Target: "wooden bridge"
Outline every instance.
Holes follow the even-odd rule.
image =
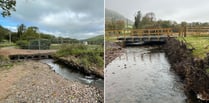
[[[30,60],[28,59],[33,60],[45,59],[52,58],[52,55],[57,51],[55,50],[28,50],[22,49],[6,48],[1,48],[0,50],[0,54],[3,55],[7,56],[11,59],[10,60],[16,61],[17,60]]]
[[[109,37],[116,38],[117,40],[122,42],[126,45],[137,45],[149,43],[165,43],[168,37],[176,37],[177,35],[173,33],[173,32],[171,28],[159,28],[157,29],[134,29],[118,30],[107,30],[105,33],[106,37],[109,38]]]

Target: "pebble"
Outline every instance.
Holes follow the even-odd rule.
[[[104,91],[92,86],[82,84],[78,82],[68,80],[55,73],[51,69],[47,68],[48,66],[43,67],[44,64],[37,62],[32,62],[34,66],[35,65],[40,65],[35,69],[31,68],[27,68],[28,67],[30,67],[29,64],[26,64],[26,68],[31,69],[30,72],[31,75],[27,75],[26,77],[22,78],[17,82],[14,84],[16,88],[11,89],[11,93],[7,98],[3,99],[0,100],[0,103],[103,103],[104,101],[104,95],[103,93]]]

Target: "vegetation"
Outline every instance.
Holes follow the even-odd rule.
[[[8,68],[12,66],[12,62],[11,64],[8,58],[8,57],[1,55],[0,56],[0,67],[4,67]]]
[[[81,41],[87,41],[88,43],[88,44],[101,45],[104,43],[104,35],[99,35],[97,36],[83,40]]]
[[[11,15],[11,11],[15,11],[16,1],[17,0],[0,0],[0,6],[2,10],[1,16],[2,15],[3,17],[10,16]]]
[[[0,48],[3,47],[15,46],[17,45],[13,43],[3,42],[5,43],[0,43]]]
[[[49,41],[49,43],[45,44],[47,43],[41,44],[45,45],[43,48],[44,49],[49,49],[49,47],[45,47],[47,45],[50,46],[47,44],[55,44],[72,43],[79,43],[79,41],[75,39],[59,37],[56,37],[52,35],[43,33],[39,33],[38,30],[39,28],[35,26],[26,27],[24,24],[22,24],[17,27],[17,32],[12,32],[9,30],[1,26],[0,27],[0,47],[10,46],[11,45],[6,45],[4,44],[9,42],[10,38],[13,45],[18,44],[16,45],[21,47],[19,48],[25,49],[38,49],[37,46],[33,48],[33,47],[31,48],[30,43],[33,46],[34,46],[32,42],[37,41],[40,37],[41,41]]]
[[[187,43],[191,44],[195,49],[193,50],[193,54],[195,57],[202,58],[206,57],[206,55],[209,51],[209,36],[204,36],[206,37],[200,36],[202,37],[198,36],[186,36],[188,37],[184,37]],[[180,37],[177,39],[182,40],[182,38]],[[190,48],[192,47],[188,45],[189,49]]]
[[[76,61],[80,64],[85,66],[86,67],[94,66],[98,67],[103,68],[103,46],[97,45],[98,46],[85,45],[79,44],[75,44],[71,45],[63,44],[61,49],[56,53],[56,56],[61,57],[65,57],[72,56],[76,57],[77,60]]]

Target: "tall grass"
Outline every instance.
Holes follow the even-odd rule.
[[[185,37],[185,40],[192,45],[195,49],[194,51],[193,49],[193,54],[195,57],[202,58],[206,57],[206,54],[209,53],[209,36],[189,36]],[[181,38],[178,38],[178,40],[181,40]]]
[[[56,56],[61,57],[73,56],[77,58],[79,60],[77,60],[80,64],[88,67],[91,66],[101,67],[102,68],[104,63],[103,56],[103,47],[99,45],[95,46],[96,45],[92,46],[90,45],[74,44],[70,45],[68,44],[64,44],[60,47],[62,48],[56,53]]]

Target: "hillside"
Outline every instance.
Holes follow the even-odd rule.
[[[86,41],[91,44],[103,44],[104,42],[104,35],[100,35],[93,37],[92,37],[81,41]]]
[[[5,39],[8,35],[10,31],[2,26],[0,24],[0,41],[1,43],[4,39],[5,41]]]
[[[125,21],[126,24],[127,22],[127,18],[122,15],[119,13],[115,11],[105,8],[105,21],[110,22],[111,22],[112,19],[117,20],[121,20]],[[128,24],[130,25],[134,24],[132,23],[134,22],[128,19]]]

